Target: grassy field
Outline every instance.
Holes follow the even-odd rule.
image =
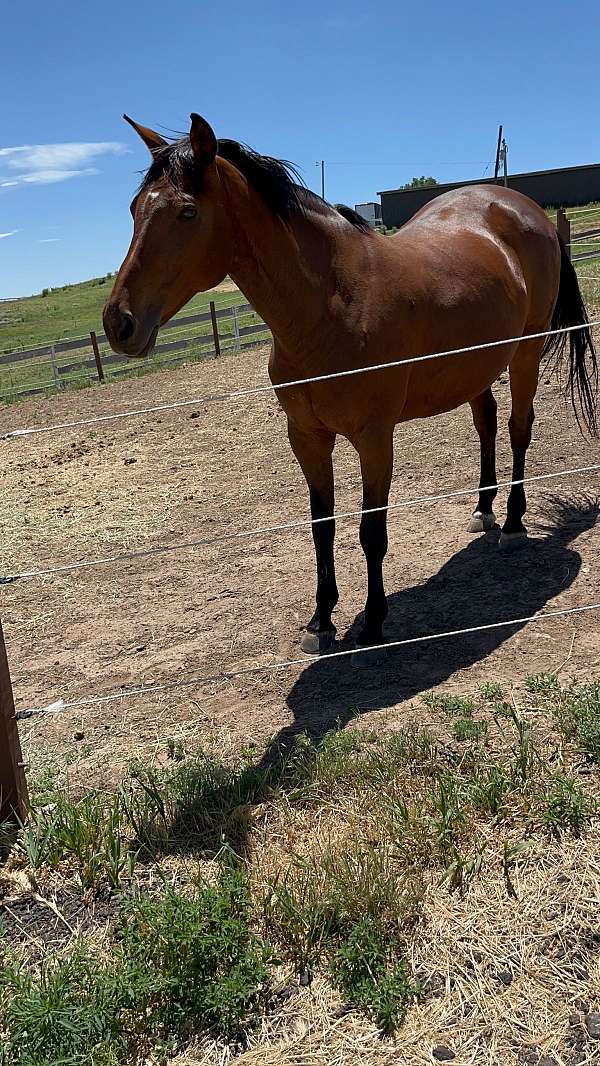
[[[0,304],[0,321],[5,317],[9,325],[0,326],[0,353],[7,348],[10,352],[66,338],[85,337],[92,328],[100,333],[102,308],[110,289],[111,279],[106,277],[51,292],[47,297],[38,296],[6,304]],[[168,365],[175,366],[213,356],[214,346],[211,322],[203,322],[167,331],[159,337],[158,345],[172,341],[186,340],[190,345],[177,353],[156,351],[148,361],[105,367],[106,379],[110,380],[124,373],[138,377]],[[49,392],[57,388],[50,356],[44,354],[33,357],[31,361],[0,365],[0,403],[12,403],[34,390]],[[56,354],[56,366],[61,368],[60,388],[79,388],[98,383],[91,346],[89,342],[83,349]],[[245,297],[231,282],[227,281],[213,291],[198,294],[182,310],[180,317],[209,311],[209,301],[214,301],[217,311],[245,303]],[[224,350],[234,343],[232,318],[226,316],[219,319],[220,344]],[[253,312],[246,312],[239,316],[239,328],[260,325],[261,319]],[[102,359],[111,355],[108,344],[100,344]],[[12,337],[12,345],[2,347],[5,339],[2,329]],[[261,331],[263,341],[268,330]],[[90,360],[91,367],[84,364]]]
[[[13,350],[36,347],[62,339],[84,336],[91,330],[102,331],[102,310],[110,292],[113,281],[112,275],[50,290],[46,296],[40,295],[0,303],[0,351]],[[208,310],[209,300],[214,300],[217,308],[243,302],[244,298],[236,287],[231,282],[212,293],[198,293],[186,306],[181,313],[192,314]]]
[[[529,1047],[565,1053],[576,1035],[579,1050],[592,1052],[597,987],[585,963],[597,948],[596,913],[558,903],[574,844],[581,858],[599,817],[600,690],[597,684],[560,686],[555,674],[530,677],[518,699],[492,682],[467,698],[440,694],[424,698],[431,725],[387,734],[359,730],[329,732],[318,745],[302,734],[290,749],[266,767],[253,746],[228,758],[166,738],[162,766],[134,765],[116,791],[72,791],[68,770],[40,751],[31,751],[33,804],[30,821],[14,840],[4,828],[9,863],[0,872],[0,903],[4,934],[0,942],[0,1063],[13,1066],[121,1066],[141,1062],[159,1064],[181,1054],[180,1063],[224,1064],[234,1059],[250,1064],[389,1063],[398,1034],[407,1064],[443,1059],[489,1063],[558,1061],[523,1056]],[[507,960],[504,955],[507,928],[493,932],[495,914],[510,909],[516,926],[527,916],[526,938]],[[478,894],[459,940],[436,946],[437,924],[448,929],[463,900]],[[576,965],[560,944],[576,929],[581,942]],[[553,1016],[552,1028],[529,1007],[538,994]],[[523,1016],[516,1043],[507,1038],[506,1018]],[[308,995],[312,1000],[311,1026],[298,1025]],[[557,918],[561,934],[541,936]],[[522,1003],[525,973],[530,1000]],[[592,1061],[561,1056],[560,1062]]]

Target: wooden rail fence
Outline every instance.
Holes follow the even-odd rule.
[[[157,344],[149,357],[141,361],[111,353],[105,333],[92,331],[85,337],[64,340],[25,350],[0,352],[0,400],[8,400],[62,389],[68,385],[105,381],[122,374],[134,374],[142,367],[159,367],[192,359],[215,357],[228,350],[238,351],[267,339],[268,328],[249,303],[243,303],[218,309],[211,300],[209,312],[175,317],[161,328]],[[172,329],[186,334],[172,340],[166,339]]]

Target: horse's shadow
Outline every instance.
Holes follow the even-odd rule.
[[[339,658],[326,657],[307,665],[289,692],[287,703],[295,719],[275,736],[259,758],[234,777],[192,788],[179,813],[182,829],[174,828],[174,838],[186,838],[185,827],[200,816],[202,831],[194,837],[194,848],[213,856],[226,841],[241,855],[247,845],[248,810],[270,794],[271,769],[280,787],[285,788],[285,775],[276,772],[286,765],[286,754],[301,732],[310,735],[317,743],[327,732],[368,711],[392,706],[448,680],[453,674],[483,660],[524,627],[522,623],[502,628],[495,628],[424,643],[410,644],[388,651],[389,659],[383,666],[369,664],[370,652]],[[390,596],[386,637],[390,642],[412,636],[485,625],[534,614],[573,584],[581,567],[581,554],[568,546],[577,536],[594,526],[600,512],[600,502],[588,498],[566,500],[550,497],[535,535],[522,551],[508,556],[499,551],[497,530],[473,540],[424,583],[412,585]],[[337,648],[352,648],[363,615],[358,615]],[[527,647],[524,643],[523,673],[527,673]]]
[[[508,554],[499,551],[497,529],[475,539],[446,562],[438,572],[423,583],[410,586],[389,596],[389,613],[385,631],[387,642],[532,616],[574,583],[581,566],[581,555],[568,544],[594,525],[600,512],[600,501],[589,498],[571,499],[547,498],[540,521],[528,543],[520,551]],[[368,663],[373,653],[319,660],[308,666],[291,688],[287,701],[295,720],[279,732],[263,756],[263,765],[287,748],[302,731],[318,740],[329,730],[371,710],[394,706],[448,680],[453,674],[483,660],[523,628],[524,623],[427,642],[410,644],[388,651],[383,665]],[[353,647],[363,614],[358,615],[335,650]]]

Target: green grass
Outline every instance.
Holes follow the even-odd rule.
[[[0,303],[0,350],[16,350],[35,347],[63,339],[84,337],[92,330],[102,333],[102,311],[114,282],[114,276],[102,278],[97,278],[51,290],[47,296],[38,295]],[[192,314],[207,311],[211,298],[215,303],[217,309],[246,301],[238,289],[231,292],[199,293],[182,309],[181,314]]]
[[[308,984],[318,973],[336,987],[344,1005],[368,1015],[385,1034],[397,1031],[409,1006],[427,992],[408,964],[427,886],[459,893],[487,868],[502,868],[508,893],[514,895],[513,872],[534,842],[584,834],[598,813],[594,788],[573,769],[581,755],[600,760],[600,687],[596,684],[561,688],[553,673],[528,679],[526,714],[504,701],[502,687],[488,683],[472,698],[437,693],[425,700],[458,744],[436,739],[434,732],[416,728],[390,733],[356,730],[330,732],[318,743],[303,735],[268,767],[255,764],[257,752],[249,748],[228,764],[204,751],[190,753],[167,741],[168,764],[160,769],[133,765],[118,790],[71,796],[62,779],[49,773],[32,781],[32,813],[12,852],[17,864],[33,871],[39,885],[56,870],[87,893],[117,893],[121,904],[103,941],[74,941],[57,957],[33,963],[11,951],[6,933],[0,944],[0,1031],[4,1036],[2,1066],[45,1066],[62,1061],[77,1066],[124,1066],[136,1054],[160,1060],[202,1035],[241,1048],[287,982]],[[564,735],[564,746],[534,740],[530,726],[541,711]],[[186,856],[184,883],[171,886],[174,864],[180,851]],[[211,874],[208,882],[199,863],[209,859]],[[147,892],[149,869],[154,890]]]
[[[64,338],[89,338],[89,330],[102,331],[102,310],[114,279],[107,277],[53,290],[46,296],[37,296],[0,304],[0,353],[17,351],[46,345]],[[159,344],[182,339],[190,340],[190,347],[176,352],[156,352],[149,360],[105,367],[105,377],[109,382],[121,376],[140,377],[157,370],[213,357],[214,345],[211,323],[205,322],[164,332],[159,338]],[[29,361],[0,365],[0,402],[11,403],[35,390],[50,396],[57,388],[50,356],[43,353]],[[90,341],[83,348],[56,354],[56,365],[64,370],[60,375],[60,389],[77,389],[98,383]],[[208,312],[211,299],[219,311],[247,302],[241,291],[199,293],[182,309],[180,317]],[[219,319],[219,331],[222,349],[231,348],[233,343],[233,319],[227,316]],[[239,316],[239,327],[262,324],[260,318],[250,311]],[[102,358],[112,355],[108,344],[100,344]],[[268,340],[268,330],[264,327],[262,339]],[[84,361],[91,362],[91,366],[85,366]]]
[[[268,997],[270,951],[251,930],[251,903],[246,879],[240,871],[222,869],[216,885],[202,884],[188,898],[169,889],[160,897],[140,896],[124,903],[116,927],[111,952],[103,956],[79,942],[66,957],[43,961],[37,971],[7,959],[0,971],[0,1026],[7,1035],[0,1053],[0,1061],[7,1066],[54,1066],[60,1062],[76,1066],[114,1066],[144,1059],[143,1052],[160,1055],[175,1050],[191,1032],[211,1031],[222,1040],[235,1041],[253,1024]]]

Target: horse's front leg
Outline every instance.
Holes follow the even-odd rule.
[[[372,512],[363,514],[360,526],[360,542],[366,558],[368,578],[368,591],[364,616],[364,625],[357,642],[362,645],[378,644],[384,642],[382,629],[388,610],[383,580],[383,562],[388,548],[387,527],[387,507],[393,467],[393,428],[388,430],[377,427],[362,435],[358,441],[354,442],[360,457],[363,487],[363,511]]]
[[[332,455],[336,434],[320,431],[303,431],[288,419],[288,434],[291,446],[305,476],[309,490],[311,514],[314,523],[312,528],[317,570],[316,610],[306,629],[301,644],[302,650],[312,654],[326,651],[334,641],[336,630],[331,618],[332,612],[338,601],[338,592],[335,575],[334,551],[335,522],[332,517],[334,510],[334,487]]]

